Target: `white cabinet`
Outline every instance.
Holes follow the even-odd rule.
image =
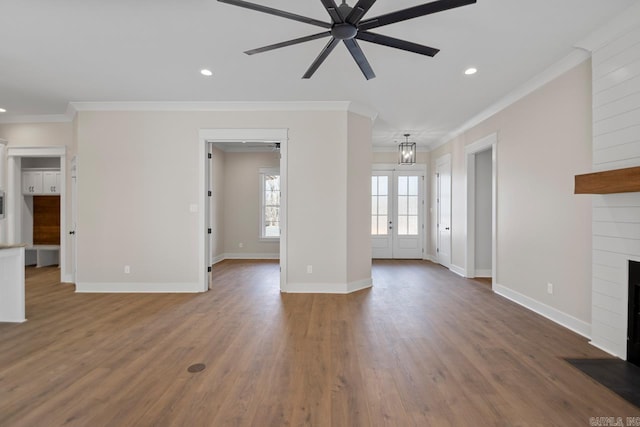
[[[42,194],[42,187],[43,183],[42,178],[42,171],[26,171],[22,173],[23,193],[26,194]]]
[[[60,171],[23,171],[22,176],[22,182],[23,194],[30,195],[43,195],[60,194]]]
[[[61,175],[59,171],[44,171],[43,174],[43,185],[42,192],[45,194],[60,194],[60,175]]]

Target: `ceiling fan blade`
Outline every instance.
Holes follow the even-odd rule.
[[[369,10],[372,7],[376,0],[359,0],[357,4],[353,8],[351,12],[345,21],[353,25],[358,25],[362,18]]]
[[[301,22],[326,28],[331,28],[332,24],[299,15],[284,11],[252,3],[242,0],[217,0],[220,2],[258,11],[261,12]]]
[[[358,30],[368,30],[414,18],[447,10],[471,4],[476,3],[476,0],[438,0],[429,3],[408,8],[362,21],[358,26]]]
[[[376,76],[362,50],[355,39],[342,40],[367,80],[375,78]]]
[[[344,22],[342,17],[338,11],[338,7],[335,2],[334,0],[321,0],[322,3],[325,8],[329,14],[334,23],[340,23]]]
[[[377,44],[399,49],[407,51],[432,57],[436,55],[439,51],[439,49],[434,48],[387,36],[377,34],[365,31],[359,31],[355,38]]]
[[[315,72],[339,42],[339,40],[332,37],[331,41],[326,45],[318,56],[314,61],[306,72],[303,76],[303,79],[309,79]]]
[[[248,55],[252,55],[265,52],[276,49],[293,45],[322,38],[330,36],[332,32],[326,31],[328,32],[324,32],[282,42],[262,47],[243,52]]]

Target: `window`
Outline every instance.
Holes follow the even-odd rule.
[[[280,235],[280,177],[278,169],[260,169],[261,201],[260,226],[261,225],[260,238],[265,239],[279,239]]]
[[[371,233],[373,235],[388,235],[388,227],[387,223],[388,219],[388,176],[372,176],[372,215],[371,224],[372,228]]]
[[[397,226],[398,230],[398,235],[419,235],[418,220],[419,202],[418,183],[418,176],[398,176],[398,222]]]

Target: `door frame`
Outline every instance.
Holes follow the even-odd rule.
[[[497,248],[497,149],[498,137],[497,133],[493,133],[472,143],[465,147],[466,192],[466,257],[465,276],[469,278],[475,277],[475,221],[476,217],[475,212],[475,157],[477,153],[482,152],[488,149],[492,149],[492,199],[491,203],[492,207],[492,270],[491,274],[492,280],[492,288],[497,282],[497,264],[496,260]]]
[[[427,164],[419,163],[411,165],[399,165],[394,163],[390,164],[384,163],[377,163],[372,165],[372,173],[384,171],[391,172],[401,171],[418,172],[423,174],[422,197],[422,254],[422,260],[428,260],[429,258],[427,249],[428,235],[427,237],[428,226],[427,228],[428,220],[427,210],[428,190],[428,173],[427,175],[428,168]]]
[[[67,267],[68,250],[67,239],[67,197],[66,193],[67,179],[66,146],[54,146],[52,147],[7,147],[8,174],[7,195],[7,235],[9,243],[23,243],[17,240],[22,227],[21,214],[21,203],[17,203],[22,195],[21,179],[21,158],[51,157],[60,159],[61,184],[60,189],[60,280],[64,283],[72,283],[73,279]]]
[[[280,209],[280,225],[281,229],[280,242],[280,292],[287,292],[287,241],[288,237],[287,222],[287,203],[288,187],[287,183],[288,147],[288,128],[271,129],[222,128],[220,129],[200,129],[198,142],[199,170],[198,190],[200,195],[198,220],[199,238],[198,252],[199,280],[203,293],[209,289],[210,247],[207,229],[211,226],[209,222],[210,218],[209,210],[210,206],[208,194],[208,176],[210,172],[210,163],[208,157],[210,143],[221,142],[231,142],[240,144],[244,141],[267,141],[280,144],[280,188],[281,192]]]
[[[452,268],[452,228],[451,224],[452,218],[452,159],[450,152],[437,158],[435,171],[437,175],[440,165],[449,165],[450,180],[449,191],[450,196],[449,199],[449,222],[450,226],[449,241],[449,261],[447,264],[443,264],[440,258],[440,253],[438,250],[441,246],[440,235],[439,230],[440,208],[441,205],[439,201],[440,185],[439,177],[436,177],[435,181],[436,211],[435,219],[436,245],[437,250],[436,251],[435,258],[436,262],[450,269]]]
[[[70,263],[70,268],[69,277],[72,282],[76,283],[77,265],[77,235],[78,213],[78,193],[77,189],[78,171],[78,162],[77,155],[72,157],[70,167],[70,177],[71,189],[70,194],[71,216],[71,221],[69,233],[71,250],[69,251]]]

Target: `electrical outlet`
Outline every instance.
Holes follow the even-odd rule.
[[[124,273],[126,274],[130,274],[130,267],[129,265],[125,265],[124,268]]]
[[[313,270],[313,269],[312,265],[307,265],[307,272],[308,274],[312,274]]]
[[[238,245],[239,248],[243,248],[244,245],[241,241]]]
[[[549,294],[553,294],[553,284],[551,283],[547,283],[547,293]]]

